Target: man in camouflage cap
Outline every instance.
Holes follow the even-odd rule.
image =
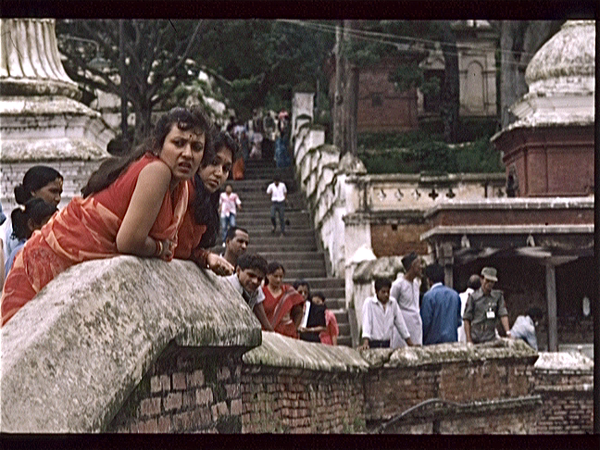
[[[484,267],[481,273],[481,287],[476,291],[470,294],[467,301],[463,318],[466,337],[468,343],[480,343],[490,341],[496,338],[496,328],[497,320],[499,317],[507,337],[510,336],[508,315],[502,291],[492,289],[498,280],[497,275],[497,270],[492,267]]]

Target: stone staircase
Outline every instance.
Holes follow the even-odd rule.
[[[326,298],[326,306],[335,313],[340,331],[338,345],[352,346],[352,342],[348,315],[345,305],[345,281],[341,279],[327,277],[324,252],[319,251],[311,219],[302,192],[297,188],[292,167],[285,169],[276,169],[273,161],[259,160],[247,162],[245,180],[232,181],[233,188],[242,201],[242,210],[238,212],[237,225],[249,230],[250,242],[248,250],[260,254],[269,261],[279,261],[286,269],[285,282],[291,284],[298,278],[304,278],[309,284],[312,292],[322,291]],[[270,196],[266,194],[266,188],[272,181],[276,170],[288,189],[287,204],[285,218],[290,221],[286,228],[286,236],[280,236],[279,221],[276,234],[271,232],[272,226],[270,220]]]

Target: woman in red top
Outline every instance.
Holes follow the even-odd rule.
[[[325,327],[318,327],[313,331],[318,331],[321,343],[329,345],[337,345],[337,340],[339,333],[338,323],[334,313],[325,307],[325,298],[324,293],[318,292],[312,295],[311,302],[315,305],[324,307],[325,323]]]
[[[298,334],[297,330],[302,319],[303,314],[304,298],[291,286],[287,284],[283,284],[283,280],[285,273],[284,267],[278,262],[272,262],[268,265],[265,284],[262,289],[265,295],[265,299],[263,305],[268,319],[276,332],[292,338],[298,338]]]
[[[200,108],[174,108],[159,120],[149,139],[128,158],[112,158],[104,162],[82,190],[84,197],[76,197],[40,230],[35,232],[17,256],[4,286],[1,303],[3,325],[57,275],[72,265],[88,260],[111,257],[120,254],[127,254],[171,260],[177,240],[177,234],[188,206],[189,194],[188,182],[198,170],[204,154],[205,145],[210,142],[211,122]]]
[[[220,221],[218,210],[220,193],[219,189],[226,181],[230,173],[233,161],[238,157],[240,152],[239,145],[227,132],[220,132],[213,137],[213,145],[214,151],[205,153],[198,173],[190,183],[192,194],[188,210],[185,215],[182,227],[179,233],[179,242],[174,254],[176,258],[192,260],[202,268],[209,268],[219,275],[229,275],[233,273],[234,268],[227,260],[207,250],[215,245],[219,231]]]

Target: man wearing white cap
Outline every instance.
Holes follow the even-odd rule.
[[[502,291],[492,289],[498,280],[497,275],[497,270],[492,267],[484,267],[481,273],[481,288],[469,295],[463,317],[465,334],[468,343],[480,343],[490,341],[496,338],[495,328],[499,317],[506,335],[510,337],[508,315]]]

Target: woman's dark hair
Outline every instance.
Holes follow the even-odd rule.
[[[111,185],[131,164],[147,153],[158,155],[162,149],[166,137],[175,123],[181,131],[200,129],[205,135],[205,153],[210,151],[212,143],[212,122],[201,107],[195,106],[190,109],[179,107],[174,108],[160,118],[153,129],[150,136],[127,157],[112,157],[103,162],[98,169],[91,176],[86,185],[81,191],[84,197],[100,191]]]
[[[12,235],[19,240],[28,239],[32,233],[28,225],[28,221],[31,219],[36,225],[39,225],[55,213],[58,209],[53,205],[46,202],[40,198],[32,198],[25,203],[24,207],[17,207],[12,211],[11,216],[13,230]]]
[[[293,283],[292,287],[295,289],[296,291],[299,286],[307,286],[309,294],[309,298],[310,296],[310,286],[308,282],[306,280],[302,279],[296,279]]]
[[[216,243],[219,231],[220,221],[218,210],[219,202],[219,198],[222,191],[218,190],[212,193],[208,192],[205,187],[200,175],[196,173],[195,178],[195,186],[196,194],[193,205],[194,215],[196,223],[206,225],[206,230],[203,235],[199,244],[200,248],[208,248],[213,247]],[[228,133],[220,131],[212,136],[212,144],[210,149],[205,150],[201,163],[201,168],[204,168],[213,163],[216,154],[224,147],[231,151],[232,155],[232,161],[239,157],[240,147],[238,143]]]
[[[32,166],[24,175],[22,183],[14,188],[15,198],[18,204],[23,205],[32,198],[32,192],[36,191],[46,186],[58,178],[63,180],[63,176],[56,170],[50,167],[49,166]]]
[[[275,272],[279,269],[281,269],[285,276],[285,269],[282,264],[276,261],[274,261],[269,263],[267,267],[267,271],[265,275],[273,274]],[[268,278],[265,277],[264,285],[268,285]]]
[[[241,147],[238,141],[231,136],[228,132],[221,131],[217,133],[214,137],[213,142],[213,149],[216,154],[222,147],[226,147],[232,151],[232,162],[235,162],[241,155]],[[202,167],[206,167],[209,162],[208,162]]]

